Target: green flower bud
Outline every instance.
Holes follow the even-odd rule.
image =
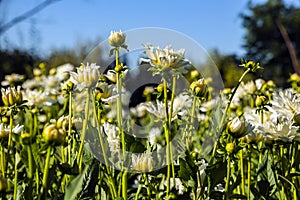
[[[234,150],[235,146],[234,143],[227,143],[225,148],[227,153],[231,154]]]
[[[267,101],[267,97],[265,96],[257,96],[255,102],[256,107],[260,107],[266,105]]]
[[[49,144],[54,145],[60,145],[64,143],[65,141],[66,134],[64,130],[62,129],[57,128],[55,124],[51,124],[46,126],[45,127],[43,131],[43,136],[44,138]]]
[[[157,89],[157,92],[162,93],[164,89],[164,88],[163,84],[159,84],[156,89]]]
[[[114,70],[117,72],[119,72],[123,70],[123,66],[120,64],[116,66],[115,66]]]
[[[190,73],[191,79],[195,79],[201,74],[197,71],[199,70],[192,70]]]
[[[295,73],[291,75],[289,79],[289,82],[300,82],[300,76],[296,73]]]
[[[191,83],[190,88],[194,93],[196,96],[201,97],[205,97],[207,92],[207,86],[204,79],[202,79],[204,78],[200,79]]]

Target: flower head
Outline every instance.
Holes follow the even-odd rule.
[[[160,49],[159,47],[154,47],[150,44],[146,44],[148,45],[145,45],[146,49],[144,53],[146,54],[149,59],[150,64],[159,67],[164,68],[173,67],[171,68],[176,68],[181,67],[183,63],[181,63],[184,59],[184,49],[176,50],[173,49],[170,45],[165,47],[164,49]]]
[[[13,87],[10,87],[6,89],[2,88],[1,87],[2,96],[2,100],[5,106],[9,106],[18,105],[22,104],[23,100],[23,96],[21,91],[21,87],[19,85],[17,88]]]
[[[250,132],[253,128],[249,123],[245,123],[247,122],[243,119],[238,118],[240,117],[235,117],[235,118],[227,123],[228,132],[235,137],[239,138],[245,135]]]
[[[94,63],[91,64],[87,63],[87,65],[82,64],[78,69],[77,67],[77,73],[73,72],[70,72],[71,77],[71,81],[76,85],[80,92],[83,88],[85,88],[94,87],[99,79],[101,75],[101,74],[99,71],[100,66],[98,66]]]
[[[128,51],[128,46],[126,44],[126,35],[120,30],[119,32],[115,31],[111,31],[110,35],[108,39],[109,44],[113,47],[110,51],[109,55],[111,56],[114,52],[114,51],[118,50],[117,51],[121,49],[122,48],[123,48]]]
[[[207,93],[207,86],[205,81],[206,80],[202,78],[198,80],[191,83],[190,88],[195,95],[199,97],[205,97]]]
[[[125,46],[126,39],[126,35],[120,30],[119,32],[115,31],[111,31],[110,35],[108,39],[109,44],[114,47],[123,47],[124,44]]]
[[[154,161],[150,154],[142,153],[144,154],[135,155],[134,153],[132,156],[132,164],[134,169],[138,171],[152,171],[154,166]]]

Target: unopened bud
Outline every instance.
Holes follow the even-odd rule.
[[[231,154],[234,150],[235,146],[234,143],[227,143],[225,148],[227,153]]]
[[[255,102],[256,107],[260,107],[266,105],[267,97],[265,96],[257,96]]]

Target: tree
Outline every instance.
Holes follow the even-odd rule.
[[[240,15],[243,21],[243,26],[246,30],[243,47],[246,51],[246,57],[248,60],[252,59],[261,63],[261,64],[265,69],[262,75],[264,79],[272,79],[280,86],[284,86],[290,74],[295,72],[300,73],[299,59],[300,49],[300,38],[298,37],[300,34],[300,9],[292,5],[285,5],[282,0],[269,0],[262,4],[253,4],[250,0],[248,4],[248,10]]]

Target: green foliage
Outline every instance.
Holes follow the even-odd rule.
[[[293,68],[290,55],[281,33],[276,22],[280,21],[285,28],[295,50],[299,61],[300,49],[300,39],[298,36],[300,33],[300,9],[292,5],[285,5],[282,0],[269,0],[261,4],[253,4],[250,0],[249,2],[247,11],[244,11],[241,15],[243,22],[243,26],[246,31],[244,43],[243,47],[246,51],[246,57],[256,61],[260,61],[265,69],[262,75],[265,80],[273,79],[279,86],[284,86],[290,74],[291,74],[295,71]]]

